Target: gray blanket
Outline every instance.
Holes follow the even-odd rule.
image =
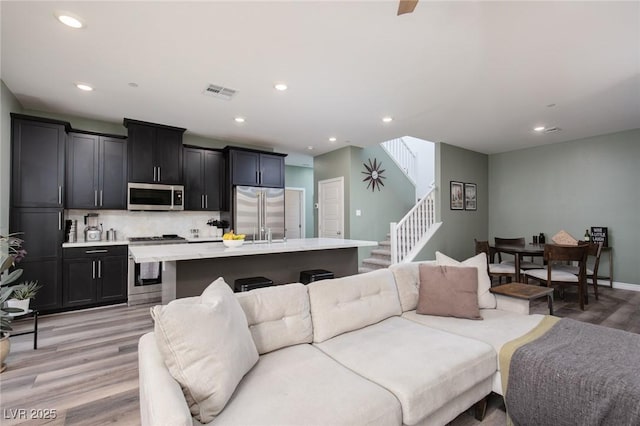
[[[640,425],[640,335],[600,326],[580,322],[569,319],[561,319],[545,335],[517,349],[512,356],[505,402],[509,416],[515,425],[555,425],[616,425]]]

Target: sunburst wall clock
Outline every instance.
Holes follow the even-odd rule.
[[[372,192],[374,192],[376,188],[380,191],[382,186],[385,186],[382,180],[387,178],[383,174],[386,170],[381,169],[382,163],[378,163],[374,157],[373,164],[369,158],[367,163],[363,163],[365,171],[360,172],[366,175],[362,182],[368,182],[367,189],[371,188]]]

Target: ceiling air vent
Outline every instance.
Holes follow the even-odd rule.
[[[561,129],[557,127],[551,127],[544,130],[544,133],[554,133],[560,131]]]
[[[203,94],[214,97],[227,100],[231,100],[231,99],[237,92],[236,90],[217,85],[211,84],[204,89]]]

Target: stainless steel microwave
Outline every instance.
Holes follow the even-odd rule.
[[[184,187],[180,185],[149,184],[141,183],[128,183],[128,187],[127,206],[128,210],[144,210],[167,211],[173,211],[184,210],[183,196],[184,194]]]

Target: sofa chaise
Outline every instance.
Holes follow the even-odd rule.
[[[419,264],[436,264],[432,261],[400,264],[388,268],[354,276],[314,282],[306,286],[298,283],[258,289],[234,295],[220,278],[199,297],[180,299],[154,309],[155,331],[142,336],[139,343],[140,402],[142,425],[153,425],[441,425],[449,422],[492,392],[503,395],[498,355],[504,344],[529,332],[542,321],[544,315],[529,315],[528,301],[492,294],[486,271],[486,258],[476,256],[471,263],[478,271],[478,303],[481,320],[417,314],[420,280]],[[256,353],[249,355],[245,345],[207,363],[217,363],[221,359],[248,359],[245,367],[222,368],[204,380],[206,374],[196,369],[193,380],[202,382],[204,396],[193,396],[191,388],[175,370],[181,367],[167,362],[167,357],[175,356],[185,369],[205,358],[209,349],[199,336],[235,327],[227,324],[220,327],[210,323],[199,323],[194,313],[202,305],[212,305],[208,291],[214,286],[224,294],[223,302],[215,301],[222,310],[237,304],[244,315],[235,334],[214,336],[212,346],[224,347],[244,338],[245,328]],[[178,338],[193,334],[196,341],[168,349],[162,339],[170,335],[173,319],[180,328]],[[227,382],[226,374],[235,369],[240,370],[230,388],[221,390],[213,382]],[[202,400],[213,396],[223,398],[207,410]],[[192,354],[193,345],[205,352]],[[240,317],[225,311],[225,318]]]

